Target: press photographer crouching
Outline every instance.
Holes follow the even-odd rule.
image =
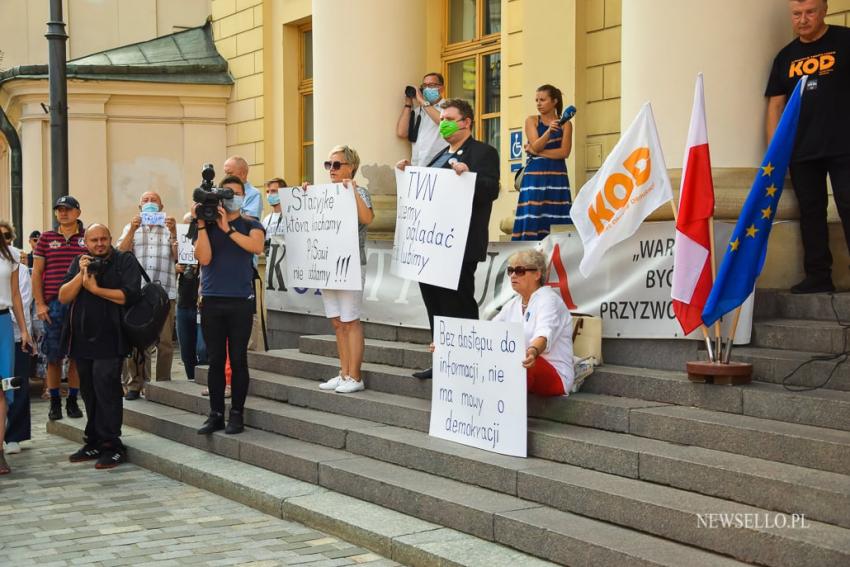
[[[210,396],[210,415],[197,434],[208,434],[223,429],[228,434],[241,433],[244,429],[243,414],[249,379],[247,352],[255,308],[253,255],[263,253],[265,235],[262,223],[239,215],[245,193],[243,182],[238,177],[230,176],[221,181],[222,190],[210,190],[220,197],[226,197],[232,191],[232,198],[221,198],[215,220],[210,220],[209,205],[196,202],[192,210],[197,227],[197,239],[195,245],[195,256],[201,266],[201,327],[206,344],[209,363],[208,385]],[[231,370],[232,405],[226,428],[224,422],[225,364],[229,350]]]
[[[86,229],[84,238],[87,253],[74,258],[57,296],[62,304],[72,304],[69,311],[70,320],[63,331],[62,345],[69,348],[69,355],[75,361],[80,377],[80,388],[86,410],[85,445],[68,458],[72,463],[97,459],[96,469],[112,468],[125,461],[125,448],[121,442],[122,408],[123,391],[121,381],[122,365],[130,347],[121,327],[122,305],[134,302],[141,292],[141,268],[132,253],[122,253],[112,247],[112,239],[109,229],[101,224],[93,224]]]

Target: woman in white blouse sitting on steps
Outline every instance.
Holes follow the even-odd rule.
[[[522,322],[527,345],[526,356],[522,364],[527,370],[527,392],[543,396],[569,395],[571,391],[577,391],[581,381],[593,370],[590,361],[581,361],[579,368],[579,383],[576,383],[572,338],[572,318],[563,300],[553,288],[545,285],[547,274],[547,260],[544,254],[536,250],[524,250],[514,254],[509,258],[507,272],[516,296],[506,303],[493,320],[507,322]]]

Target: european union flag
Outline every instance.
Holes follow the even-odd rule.
[[[785,176],[793,149],[799,114],[802,90],[806,80],[805,75],[800,80],[785,108],[760,168],[740,214],[703,312],[702,319],[706,326],[710,326],[723,315],[741,305],[753,291],[756,281],[762,270],[766,255],[768,239],[783,187]]]

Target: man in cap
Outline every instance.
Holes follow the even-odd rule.
[[[47,385],[50,395],[49,419],[54,420],[62,419],[60,388],[63,362],[67,355],[67,345],[62,345],[62,331],[67,309],[58,299],[58,293],[70,265],[75,258],[85,252],[84,230],[79,218],[81,212],[79,202],[73,196],[63,196],[56,201],[53,208],[59,228],[42,233],[35,248],[32,281],[37,317],[45,323],[45,334],[41,350],[47,362]],[[68,417],[79,418],[83,416],[77,401],[80,380],[72,360],[68,369],[68,384],[69,388],[66,409]]]

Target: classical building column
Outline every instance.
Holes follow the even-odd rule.
[[[793,38],[786,2],[767,0],[716,0],[712,2],[683,2],[676,0],[655,0],[649,10],[643,2],[622,2],[622,95],[621,128],[626,129],[644,102],[651,101],[674,189],[677,193],[696,75],[701,71],[704,75],[707,124],[716,197],[715,218],[736,220],[765,152],[765,88],[775,54]],[[756,286],[761,288],[787,288],[802,279],[802,251],[797,220],[799,213],[795,194],[788,179],[776,217],[778,221],[772,229],[765,266]],[[850,287],[849,260],[840,225],[830,224],[830,241],[834,259],[834,281],[840,288]],[[652,219],[673,218],[669,207],[662,207]],[[831,211],[831,221],[837,216]]]
[[[355,148],[361,156],[361,165],[357,176],[358,182],[369,186],[377,218],[370,227],[371,234],[392,233],[395,223],[395,178],[393,167],[396,161],[410,156],[409,143],[394,136],[402,103],[405,85],[419,85],[426,68],[426,24],[429,8],[433,9],[433,4],[424,0],[359,0],[355,2],[334,2],[314,1],[312,5],[314,73],[315,182],[326,182],[328,178],[322,166],[330,149],[336,145],[347,144]]]
[[[650,9],[642,2],[622,2],[622,21],[621,132],[629,125],[644,102],[651,101],[667,163],[677,189],[697,73],[702,72],[704,76],[708,133],[716,186],[718,218],[735,217],[765,151],[764,127],[765,101],[763,94],[773,58],[792,37],[786,5],[772,0],[718,0],[711,2],[683,2],[675,0],[655,0]],[[796,200],[783,198],[779,218],[796,217]]]

